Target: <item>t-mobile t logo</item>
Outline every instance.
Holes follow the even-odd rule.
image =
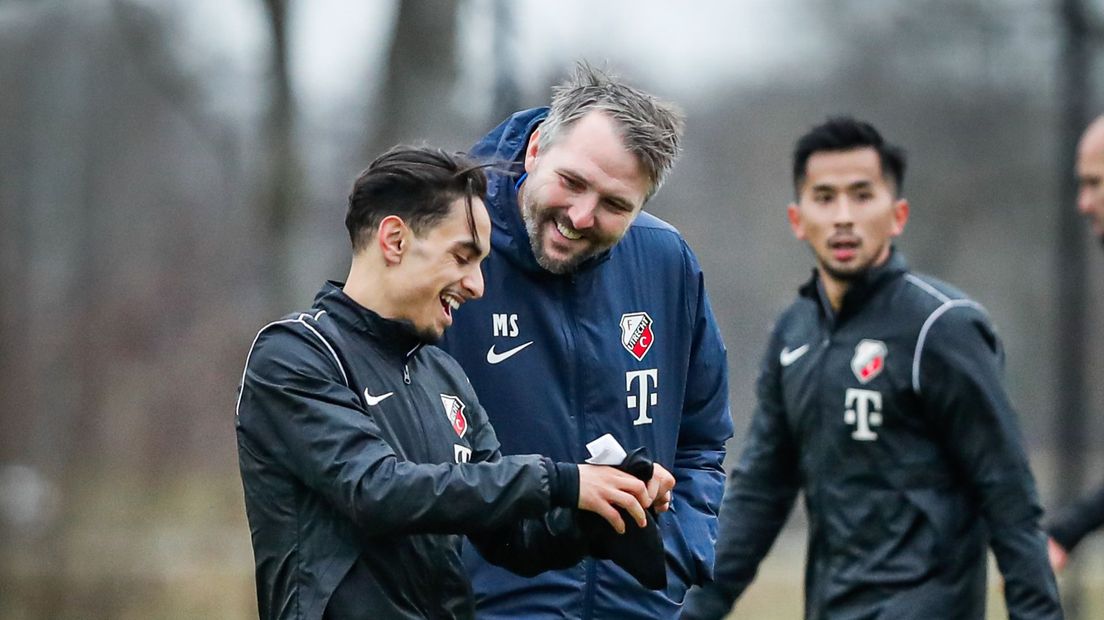
[[[851,435],[853,439],[864,441],[871,441],[876,440],[878,436],[871,428],[882,425],[882,395],[878,391],[850,388],[846,390],[844,420],[846,424],[857,426]]]
[[[658,401],[658,369],[645,369],[647,370],[626,371],[626,389],[629,393],[626,400],[628,409],[639,408],[639,416],[633,421],[633,425],[651,424],[652,420],[648,415],[648,406],[656,406]],[[633,383],[636,383],[636,389],[634,394]]]

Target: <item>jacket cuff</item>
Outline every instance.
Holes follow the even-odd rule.
[[[572,463],[557,463],[546,457],[544,462],[549,479],[550,505],[555,507],[577,508],[579,499],[579,479],[578,466]]]
[[[1085,529],[1077,524],[1070,522],[1070,519],[1065,519],[1048,524],[1045,528],[1046,533],[1056,541],[1067,553],[1071,553],[1086,533]]]

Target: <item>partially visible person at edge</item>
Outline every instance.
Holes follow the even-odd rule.
[[[1081,137],[1077,153],[1077,175],[1079,188],[1077,210],[1088,219],[1092,234],[1104,245],[1104,114],[1092,122]],[[1104,525],[1104,485],[1098,490],[1067,507],[1047,523],[1047,530],[1050,535],[1049,545],[1050,561],[1055,571],[1062,571],[1067,564],[1069,555],[1086,535]]]
[[[817,266],[794,303],[780,315],[769,339],[757,386],[758,403],[742,454],[730,477],[723,506],[714,581],[689,595],[683,619],[722,619],[751,581],[785,521],[799,492],[803,492],[810,523],[805,578],[805,619],[847,618],[892,619],[984,619],[986,600],[987,546],[994,550],[1011,619],[1060,619],[1062,613],[1039,519],[1042,513],[1017,418],[1003,385],[1003,349],[984,308],[950,285],[912,271],[892,243],[908,222],[910,204],[901,196],[906,161],[903,151],[887,143],[873,126],[850,118],[834,118],[799,138],[792,157],[795,200],[787,209],[792,233],[810,246]]]
[[[658,520],[667,555],[667,589],[649,591],[611,561],[590,559],[578,565],[524,580],[490,564],[469,546],[464,548],[481,618],[675,618],[687,588],[708,578],[712,569],[717,511],[723,491],[724,442],[733,433],[728,407],[726,352],[710,306],[700,264],[675,227],[641,210],[662,184],[679,154],[683,122],[677,108],[581,62],[571,77],[554,89],[551,107],[517,111],[475,145],[470,154],[484,161],[509,163],[515,174],[491,173],[487,201],[492,220],[491,253],[486,263],[489,295],[457,312],[455,325],[441,345],[461,363],[480,394],[506,454],[537,453],[571,463],[588,457],[586,444],[609,432],[628,451],[642,446],[677,478],[671,510]]]
[[[489,250],[490,220],[480,196],[486,191],[484,172],[468,160],[428,148],[397,147],[377,158],[355,182],[346,218],[354,256],[346,283],[325,283],[309,310],[272,322],[259,331],[247,358],[236,415],[240,467],[255,558],[259,609],[261,618],[346,619],[473,618],[474,606],[460,554],[460,535],[466,535],[492,561],[525,575],[578,563],[586,547],[574,519],[575,508],[600,513],[617,531],[625,531],[618,507],[643,526],[647,506],[663,511],[674,478],[657,465],[648,485],[611,467],[556,462],[544,456],[502,456],[493,428],[458,363],[432,345],[452,322],[453,310],[484,293],[480,264]]]

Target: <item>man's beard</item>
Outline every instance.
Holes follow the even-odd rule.
[[[851,282],[859,279],[867,273],[874,265],[869,264],[853,269],[844,271],[836,269],[821,261],[821,266],[824,271],[835,280],[843,282]]]
[[[560,275],[571,273],[577,269],[581,263],[595,255],[597,251],[592,247],[575,254],[565,260],[553,260],[544,253],[543,246],[542,225],[548,221],[555,221],[554,216],[546,215],[538,217],[536,205],[527,199],[522,206],[522,215],[532,251],[537,263],[546,270],[552,273]]]

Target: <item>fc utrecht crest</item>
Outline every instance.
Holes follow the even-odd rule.
[[[440,396],[447,417],[458,436],[462,437],[468,429],[467,419],[464,415],[465,404],[457,397],[450,395],[441,394]]]
[[[884,368],[887,354],[887,348],[884,342],[877,340],[864,339],[858,343],[855,349],[855,353],[851,361],[851,369],[858,380],[863,384],[868,383],[881,373]]]
[[[621,341],[625,349],[638,361],[642,361],[652,345],[654,340],[652,328],[652,319],[646,312],[624,313],[620,319]]]

